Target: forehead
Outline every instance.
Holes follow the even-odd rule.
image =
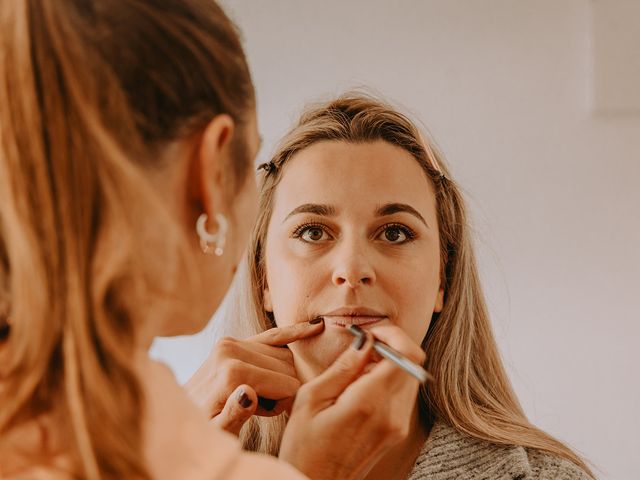
[[[320,203],[333,205],[341,209],[370,210],[381,204],[392,202],[408,203],[422,213],[430,216],[435,215],[435,195],[430,181],[422,168],[409,152],[388,142],[378,141],[367,143],[349,143],[341,141],[324,141],[316,143],[294,155],[285,165],[281,180],[276,191],[274,211],[289,209],[303,203]]]

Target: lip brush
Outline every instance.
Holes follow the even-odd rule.
[[[423,383],[434,380],[433,376],[423,368],[410,360],[391,347],[380,341],[374,339],[373,347],[375,351],[383,357],[393,362],[405,371]],[[355,325],[351,325],[346,329],[355,336],[360,338],[366,334],[362,329]]]

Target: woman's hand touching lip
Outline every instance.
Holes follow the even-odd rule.
[[[333,326],[343,328],[352,325],[357,325],[363,328],[374,325],[384,320],[388,320],[388,316],[384,313],[378,310],[361,306],[345,306],[329,311],[318,316],[325,318],[325,326]]]

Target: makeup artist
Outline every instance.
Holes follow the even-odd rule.
[[[395,403],[394,412],[412,412],[409,433],[376,462],[366,478],[370,480],[421,479],[592,479],[588,466],[573,450],[530,423],[520,406],[502,364],[493,335],[475,261],[463,198],[443,159],[408,118],[376,98],[352,94],[310,108],[282,141],[272,160],[261,167],[260,209],[248,257],[228,309],[219,321],[236,322],[241,318],[258,335],[244,340],[226,338],[213,349],[212,356],[187,385],[193,397],[209,409],[212,421],[240,435],[246,448],[276,455],[288,446],[285,417],[267,418],[263,409],[220,410],[234,382],[247,384],[260,395],[279,400],[272,411],[277,413],[291,399],[264,389],[264,379],[286,374],[306,384],[322,377],[353,340],[347,329],[357,325],[383,340],[386,329],[400,327],[411,341],[425,350],[425,368],[435,377],[405,403]],[[289,348],[296,371],[284,371],[278,348],[255,344],[272,328],[295,329],[321,315],[326,327],[321,334],[292,343]],[[369,404],[383,406],[389,400],[383,397],[369,399]],[[296,421],[297,399],[288,426]],[[255,412],[242,431],[240,424]],[[235,311],[233,305],[251,306]],[[269,363],[278,367],[268,373]],[[222,388],[217,379],[226,378]]]
[[[298,479],[305,474],[315,479],[360,478],[392,444],[408,433],[411,412],[396,408],[417,395],[418,382],[386,361],[372,363],[371,337],[346,350],[327,370],[302,387],[287,378],[266,387],[298,391],[298,399],[283,441],[280,459],[241,451],[238,440],[209,423],[206,415],[188,399],[166,368],[152,361],[146,352],[154,336],[188,334],[201,329],[222,300],[244,249],[256,208],[256,188],[252,164],[259,146],[253,86],[235,27],[212,0],[14,0],[0,2],[0,400],[0,477],[4,479]],[[313,320],[254,338],[256,352],[268,351],[263,361],[290,378],[288,350],[278,349],[283,359],[273,358],[271,346],[322,333],[325,324]],[[384,340],[414,362],[422,362],[425,354],[396,326],[379,333]],[[233,400],[239,405],[256,405],[255,393],[239,388]],[[385,399],[384,406],[369,417],[372,398]]]

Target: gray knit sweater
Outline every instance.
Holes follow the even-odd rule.
[[[470,437],[441,422],[436,422],[427,440],[418,457],[408,480],[454,480],[480,479],[489,480],[549,480],[553,479],[566,480],[591,480],[590,476],[569,461],[538,451],[516,446],[501,446]]]

